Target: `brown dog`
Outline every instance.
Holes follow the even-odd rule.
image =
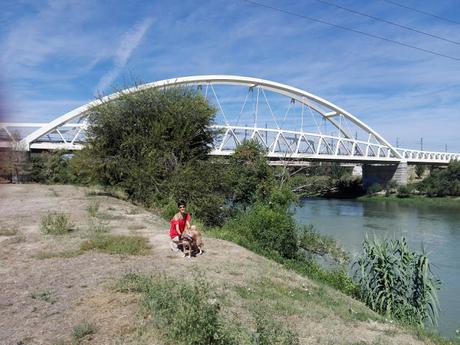
[[[184,255],[184,257],[189,257],[199,255],[203,253],[202,247],[204,246],[201,233],[197,230],[195,225],[192,225],[190,229],[183,236],[180,242]]]

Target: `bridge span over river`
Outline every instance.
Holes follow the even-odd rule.
[[[0,123],[0,146],[7,146],[14,142],[14,147],[27,151],[44,150],[79,150],[86,144],[86,131],[89,125],[88,116],[93,112],[95,107],[103,102],[115,101],[123,94],[132,93],[151,88],[165,88],[181,86],[195,88],[217,109],[214,128],[218,130],[211,155],[232,155],[236,146],[249,139],[259,141],[267,150],[267,157],[272,160],[293,161],[334,161],[346,163],[358,163],[372,170],[379,171],[388,170],[391,174],[402,175],[396,179],[404,183],[404,172],[409,164],[447,165],[451,160],[460,160],[460,153],[434,152],[394,147],[376,131],[351,113],[320,97],[300,89],[276,82],[249,77],[225,75],[205,75],[168,79],[140,85],[94,100],[58,117],[49,123]]]

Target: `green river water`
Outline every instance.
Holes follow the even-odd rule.
[[[385,201],[370,201],[327,199],[304,199],[300,207],[295,208],[295,218],[301,224],[313,224],[316,230],[333,238],[354,257],[359,253],[365,234],[374,235],[379,237],[396,238],[405,237],[412,250],[420,251],[422,244],[428,252],[428,256],[432,264],[434,273],[442,282],[441,289],[438,294],[441,307],[438,329],[441,334],[447,337],[454,338],[456,329],[460,329],[460,207],[441,207],[410,204],[401,204],[397,202]]]

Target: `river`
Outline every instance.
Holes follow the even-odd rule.
[[[454,338],[456,329],[460,329],[460,208],[455,208],[408,204],[401,204],[393,201],[367,201],[328,199],[304,199],[301,206],[294,209],[296,220],[301,224],[313,224],[316,230],[333,238],[354,257],[359,253],[365,234],[374,235],[379,237],[396,238],[405,237],[411,249],[420,251],[422,244],[427,251],[435,274],[442,282],[441,289],[438,293],[441,309],[437,328],[443,336]]]

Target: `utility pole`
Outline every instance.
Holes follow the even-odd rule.
[[[447,144],[445,144],[445,151],[447,154],[448,147],[447,149]]]
[[[423,137],[420,138],[420,143],[421,151],[423,151]]]
[[[396,137],[396,148],[399,148],[399,137]]]

